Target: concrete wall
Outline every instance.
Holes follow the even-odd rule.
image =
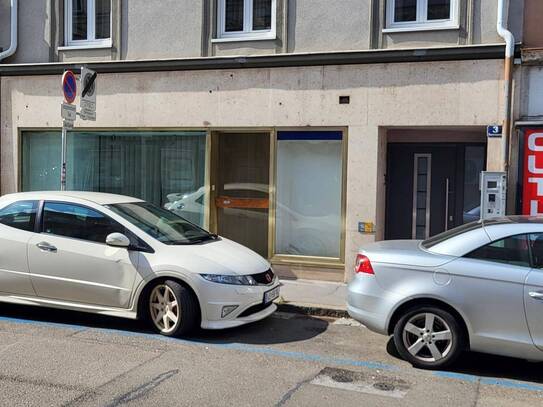
[[[169,58],[176,58],[201,55],[203,29],[203,0],[146,0],[144,1],[124,1],[122,5],[122,28],[121,39],[122,59]]]
[[[357,225],[359,221],[375,221],[378,229],[384,224],[378,209],[383,207],[384,165],[383,136],[388,128],[426,126],[451,130],[460,126],[477,128],[501,121],[501,99],[503,63],[498,60],[430,63],[378,64],[374,65],[180,72],[166,72],[157,77],[155,73],[103,74],[98,79],[97,122],[77,122],[76,127],[112,128],[181,127],[201,128],[236,127],[346,126],[348,130],[347,227],[346,255],[347,270],[351,270],[355,251],[364,242],[373,241],[375,236],[358,234]],[[1,77],[0,143],[1,193],[16,192],[19,175],[19,130],[26,128],[60,128],[58,76],[39,76],[35,77]],[[489,143],[489,169],[493,168],[492,157],[499,157],[499,141]],[[351,103],[347,105],[338,103],[339,95],[350,95]]]
[[[18,1],[18,19],[19,23],[18,32],[18,44],[17,53],[13,56],[3,61],[5,63],[17,63],[26,62],[30,63],[39,62],[46,62],[50,60],[51,38],[51,0],[31,1]],[[10,43],[10,0],[0,0],[0,47],[8,48]]]
[[[277,0],[277,39],[270,41],[246,41],[222,43],[212,42],[216,23],[216,0],[151,0],[141,1],[113,0],[113,48],[105,50],[69,50],[57,51],[57,47],[63,45],[64,0],[51,0],[29,1],[19,1],[21,26],[19,30],[20,42],[17,55],[6,61],[14,63],[59,61],[76,62],[118,59],[172,58],[205,56],[270,54],[285,52],[307,52],[349,50],[361,50],[373,48],[401,48],[447,46],[463,44],[498,43],[502,41],[496,34],[496,14],[497,0],[461,0],[460,29],[386,34],[382,33],[385,23],[385,0]],[[511,1],[510,24],[518,39],[522,39],[522,29],[524,0]],[[0,0],[0,47],[7,47],[9,40],[9,0]],[[537,19],[533,18],[527,23],[534,34],[538,26]]]
[[[543,47],[543,29],[541,29],[541,18],[543,15],[543,2],[540,0],[525,0],[524,29],[524,46],[530,48],[539,48]]]
[[[309,52],[333,50],[358,50],[369,49],[369,45],[371,29],[371,0],[346,0],[331,2],[327,0],[291,0],[289,4],[288,17],[288,46],[289,52]]]

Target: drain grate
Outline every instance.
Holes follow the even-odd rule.
[[[383,391],[393,391],[395,390],[395,386],[389,383],[379,382],[374,384],[373,383],[373,387],[378,390]]]
[[[310,383],[314,385],[322,386],[326,387],[377,395],[395,398],[403,398],[409,389],[408,383],[402,380],[397,378],[378,375],[368,375],[360,372],[328,367],[322,370]]]

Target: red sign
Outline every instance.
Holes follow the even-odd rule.
[[[531,129],[524,132],[524,150],[523,193],[523,203],[522,214],[536,216],[534,215],[543,214],[543,129]]]

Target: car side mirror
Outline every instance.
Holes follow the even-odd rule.
[[[106,244],[113,247],[118,247],[127,248],[129,247],[131,243],[128,237],[121,233],[110,233],[106,238]]]

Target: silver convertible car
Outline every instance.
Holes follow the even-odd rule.
[[[473,222],[423,241],[386,241],[369,245],[359,252],[356,264],[356,274],[348,289],[348,313],[373,331],[386,335],[393,335],[394,343],[400,355],[415,366],[432,369],[441,368],[451,363],[465,350],[470,350],[537,361],[543,361],[543,218],[517,217],[507,217],[484,221]]]

